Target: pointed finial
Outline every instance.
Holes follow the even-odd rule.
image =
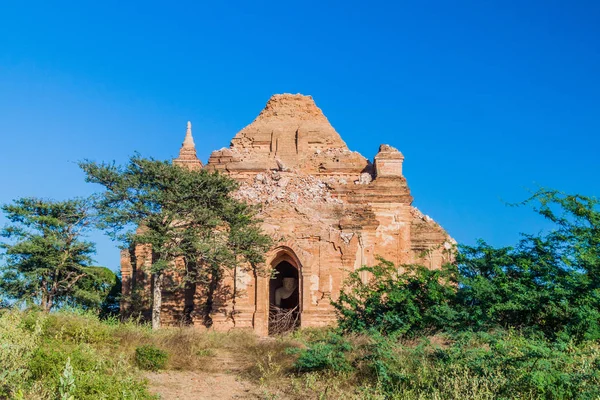
[[[195,145],[192,134],[192,125],[190,121],[188,121],[187,124],[187,129],[185,138],[183,144],[183,146],[195,146]]]
[[[192,169],[197,169],[202,168],[202,163],[197,157],[194,140],[192,134],[192,125],[190,121],[188,121],[186,135],[182,145],[179,153],[179,157],[173,160],[174,164],[182,165]]]

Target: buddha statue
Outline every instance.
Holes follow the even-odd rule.
[[[296,279],[292,277],[284,277],[282,286],[276,289],[275,294],[275,306],[283,308],[291,308],[296,306],[297,302],[293,295],[296,291],[298,285]]]

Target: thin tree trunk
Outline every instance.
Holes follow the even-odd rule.
[[[44,293],[43,295],[42,293],[41,303],[40,305],[43,311],[48,313],[51,309],[53,304],[53,297],[52,295],[48,293]]]
[[[164,272],[158,272],[153,275],[154,280],[153,297],[152,320],[152,329],[159,329],[161,325],[161,316],[162,296],[162,292],[164,276]]]
[[[253,328],[256,329],[256,327],[257,323],[256,318],[258,307],[258,277],[256,267],[253,263],[252,265],[251,263],[254,280],[254,308],[252,324]]]
[[[42,279],[40,293],[41,291],[40,300],[40,305],[39,303],[40,308],[44,311],[46,311],[47,295],[47,290],[46,283],[45,279]]]
[[[47,296],[44,291],[42,294],[40,300],[40,307],[43,311],[47,311]]]
[[[207,327],[212,327],[212,322],[211,313],[213,312],[214,298],[215,293],[217,289],[220,278],[217,276],[217,272],[214,270],[211,274],[210,283],[209,281],[204,312],[204,325]]]
[[[53,303],[53,294],[47,290],[43,288],[42,289],[41,291],[40,306],[44,312],[49,312],[52,307]]]
[[[236,301],[237,281],[237,262],[234,266],[233,283],[232,305],[231,320],[232,318],[232,320],[234,328],[236,324],[235,316],[236,310]]]

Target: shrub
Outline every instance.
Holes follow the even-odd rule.
[[[157,371],[164,368],[168,359],[167,353],[151,345],[145,345],[136,348],[135,353],[135,359],[137,364],[140,369],[155,371]]]
[[[23,314],[16,310],[3,311],[0,315],[0,398],[15,396],[25,388],[25,384],[31,378],[31,373],[28,367],[29,362],[38,344],[41,333],[41,321],[34,322],[31,331],[23,326]]]
[[[600,362],[600,348],[594,343],[578,344],[547,341],[542,335],[528,337],[511,331],[505,332],[500,331],[493,334],[483,333],[462,335],[456,342],[447,348],[427,349],[427,362],[442,376],[449,376],[452,371],[462,370],[482,382],[488,381],[487,386],[494,389],[495,396],[499,398],[508,398],[521,397],[559,399],[568,398],[598,398],[600,394],[600,371],[597,367]]]
[[[61,381],[64,377],[65,366],[69,360],[72,370],[71,374],[74,379],[74,388],[72,394],[75,399],[120,398],[153,398],[146,391],[145,384],[136,378],[134,369],[129,364],[126,356],[119,353],[105,352],[99,351],[90,345],[85,343],[77,344],[46,339],[44,343],[36,349],[29,365],[33,381],[42,383],[43,387],[52,392],[58,392],[62,386]]]
[[[336,372],[351,371],[351,365],[346,357],[346,353],[352,350],[352,345],[341,336],[334,333],[330,333],[326,340],[320,340],[312,343],[305,349],[300,349],[290,348],[287,352],[294,353],[298,353],[299,355],[294,365],[297,370],[301,372],[325,370],[331,370]]]
[[[64,310],[48,315],[44,325],[44,337],[76,343],[101,344],[115,344],[116,342],[111,333],[111,329],[109,325],[102,322],[95,313],[78,309],[72,309],[70,310]]]
[[[600,200],[592,197],[563,194],[557,191],[541,190],[524,203],[536,203],[533,209],[554,224],[553,230],[535,235],[526,235],[513,247],[494,248],[483,241],[474,246],[460,246],[453,266],[447,265],[433,271],[420,266],[401,266],[404,270],[381,258],[376,266],[362,268],[350,274],[348,281],[337,302],[333,303],[338,313],[340,327],[346,331],[363,332],[374,330],[383,334],[401,333],[405,335],[430,334],[439,330],[454,331],[466,330],[483,331],[498,329],[517,329],[530,334],[542,333],[548,339],[562,341],[574,339],[579,341],[600,340]],[[371,276],[367,284],[361,280],[362,272]]]
[[[379,263],[371,267],[363,267],[351,273],[341,294],[338,301],[333,303],[337,311],[340,328],[347,332],[358,332],[377,331],[383,334],[399,333],[404,334],[414,334],[433,331],[451,324],[456,317],[453,307],[453,301],[456,290],[456,270],[449,264],[438,270],[430,270],[424,267],[413,265],[407,265],[400,268],[379,257]],[[365,283],[361,278],[363,271],[370,275],[369,281]]]
[[[75,391],[75,380],[73,375],[73,369],[70,363],[70,358],[68,358],[65,367],[61,376],[59,380],[59,392],[61,400],[74,400],[73,392]]]
[[[110,334],[111,329],[121,329],[103,324],[94,316],[88,314],[82,315],[72,312],[63,312],[48,314],[37,311],[10,310],[0,314],[0,392],[0,398],[55,398],[58,393],[63,397],[80,400],[93,399],[151,399],[156,398],[147,392],[146,383],[138,379],[136,370],[130,364],[129,357],[119,351],[114,340]]]
[[[594,343],[581,344],[552,342],[542,336],[528,337],[512,331],[500,331],[493,333],[466,333],[458,335],[454,342],[440,346],[423,339],[416,345],[406,345],[391,337],[374,336],[364,350],[366,355],[356,362],[355,372],[363,386],[374,384],[376,390],[387,398],[438,398],[453,399],[472,398],[476,399],[515,398],[542,399],[588,399],[600,397],[600,347]]]

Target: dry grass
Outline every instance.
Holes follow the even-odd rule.
[[[155,332],[145,329],[118,329],[115,334],[119,341],[120,350],[132,354],[139,345],[153,345],[170,354],[166,369],[184,371],[231,372],[257,384],[273,399],[338,398],[366,398],[354,393],[352,386],[348,386],[352,376],[343,377],[338,374],[322,372],[298,374],[293,367],[296,356],[287,351],[291,348],[303,348],[306,342],[325,335],[326,330],[318,329],[310,329],[279,337],[259,338],[251,332],[237,330],[226,332],[203,331],[192,328],[165,328]],[[365,340],[360,337],[354,337],[355,341]]]
[[[257,385],[269,395],[264,398],[283,399],[302,399],[306,398],[325,399],[382,399],[386,398],[376,387],[372,387],[364,374],[363,350],[372,339],[366,336],[356,335],[344,336],[353,349],[346,355],[357,363],[351,373],[327,371],[298,373],[294,367],[297,356],[290,349],[305,348],[307,343],[326,339],[331,330],[325,329],[305,329],[277,337],[259,338],[251,331],[235,330],[228,332],[215,332],[186,327],[178,328],[165,328],[153,332],[148,326],[131,322],[116,324],[110,328],[110,340],[106,342],[106,351],[119,351],[132,358],[136,348],[143,345],[152,345],[168,353],[167,370],[213,373],[231,373]],[[495,391],[487,386],[488,382],[481,382],[467,371],[457,370],[446,376],[436,378],[442,380],[441,384],[450,398],[459,398],[470,393],[476,393],[478,398],[486,398]],[[432,336],[426,340],[441,348],[448,347],[448,339],[442,336]],[[415,389],[414,393],[409,390],[405,391],[400,398],[424,398],[423,393]],[[403,341],[402,345],[411,347],[419,344],[421,340]],[[439,393],[431,393],[431,398],[441,398]],[[62,324],[61,334],[74,334],[69,331],[65,332]],[[413,359],[407,354],[404,361],[408,362]]]
[[[303,329],[290,334],[277,337],[259,338],[251,331],[235,330],[228,332],[217,332],[185,327],[179,328],[164,328],[158,331],[153,331],[146,326],[133,323],[117,324],[112,333],[113,337],[118,343],[118,350],[133,357],[136,347],[144,345],[153,345],[166,352],[169,356],[166,369],[170,370],[213,373],[231,373],[256,384],[269,395],[264,398],[283,399],[370,399],[377,400],[386,398],[377,388],[371,387],[361,374],[361,361],[355,371],[346,373],[327,371],[298,373],[294,367],[294,363],[297,357],[288,349],[305,348],[307,343],[326,338],[330,329]],[[446,381],[447,393],[453,393],[452,398],[459,398],[469,392],[478,394],[478,398],[489,398],[485,395],[494,392],[492,388],[485,387],[488,382],[480,382],[466,371],[458,370],[449,376],[437,378]],[[359,360],[364,356],[360,352],[371,339],[366,336],[353,335],[344,337],[352,344],[353,349],[348,355],[349,359]],[[442,336],[432,336],[426,340],[441,348],[449,345],[448,339]],[[425,398],[420,391],[412,393],[409,389],[400,398]],[[402,345],[411,347],[419,344],[421,340],[403,340]],[[440,398],[440,393],[432,393],[432,398]]]
[[[291,334],[257,341],[254,347],[246,349],[246,353],[250,358],[250,366],[245,372],[244,376],[260,385],[274,394],[274,398],[289,399],[383,399],[383,397],[374,397],[366,391],[359,389],[359,384],[354,374],[327,371],[300,373],[294,368],[294,363],[297,357],[289,351],[290,349],[305,348],[307,343],[325,337],[330,330],[326,328],[309,328],[297,331]],[[358,344],[365,344],[368,338],[356,335],[347,337],[349,341],[359,348]]]
[[[144,345],[152,345],[166,352],[169,356],[167,369],[182,370],[203,370],[210,369],[214,358],[223,352],[231,352],[241,356],[251,353],[256,346],[258,339],[253,333],[246,331],[233,331],[226,333],[199,330],[192,328],[165,328],[155,332],[147,329],[123,328],[119,327],[114,333],[115,337],[119,339],[119,349],[129,354],[133,354],[135,348]]]

